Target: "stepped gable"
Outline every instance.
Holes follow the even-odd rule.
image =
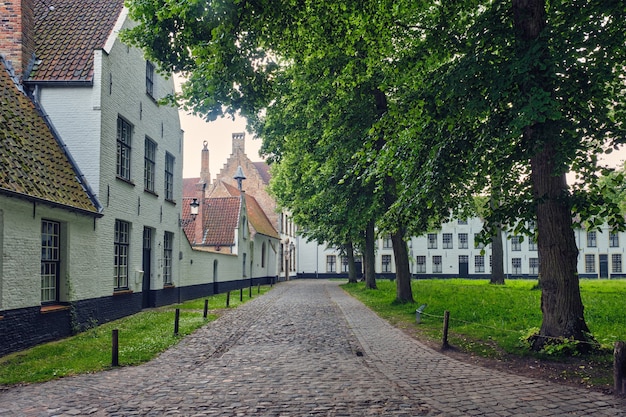
[[[64,0],[46,1],[40,0],[35,2],[35,37],[37,62],[28,81],[32,82],[51,81],[56,81],[80,83],[93,83],[94,69],[94,50],[103,48],[112,31],[123,8],[123,0]]]
[[[86,191],[77,179],[77,174],[70,160],[31,100],[20,91],[5,68],[3,60],[0,59],[0,167],[0,192],[13,196],[43,201],[53,205],[63,206],[98,216],[98,210]]]

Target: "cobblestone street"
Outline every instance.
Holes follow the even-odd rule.
[[[118,368],[110,371],[0,391],[0,416],[164,416],[504,416],[626,416],[624,402],[607,395],[510,375],[456,361],[424,346],[386,323],[359,302],[344,293],[338,282],[321,280],[296,280],[277,285],[268,293],[224,314],[151,362],[141,366]]]

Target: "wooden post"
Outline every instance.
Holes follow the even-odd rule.
[[[227,292],[226,302],[226,306],[228,309],[230,302],[230,291]]]
[[[204,305],[203,318],[205,318],[206,320],[208,313],[208,299],[205,299],[204,301]]]
[[[252,282],[249,287],[249,298],[252,298]]]
[[[626,342],[622,341],[616,341],[614,347],[614,393],[617,395],[621,395],[626,394]]]
[[[443,333],[442,344],[442,349],[447,349],[449,346],[448,341],[448,337],[449,317],[450,313],[446,310],[444,313]]]
[[[175,316],[174,331],[174,335],[178,335],[179,329],[179,322],[180,310],[178,307],[175,311]]]
[[[118,329],[113,329],[112,332],[112,367],[116,367],[119,366],[119,350],[118,333]]]

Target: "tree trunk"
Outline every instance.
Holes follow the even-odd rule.
[[[354,248],[352,242],[348,242],[350,243],[345,244],[346,255],[348,260],[348,283],[357,283],[357,278],[355,262],[354,257]]]
[[[407,245],[404,239],[404,233],[400,230],[399,230],[391,234],[396,270],[396,302],[403,303],[415,302],[414,301],[411,288],[411,277],[409,268],[408,251]]]
[[[492,240],[491,246],[492,252],[492,266],[490,283],[493,284],[503,285],[505,283],[504,270],[504,263],[503,258],[504,258],[502,229],[498,225],[495,235]]]
[[[374,222],[370,221],[367,226],[365,237],[365,242],[364,265],[366,288],[373,289],[377,289],[375,274],[375,229]]]
[[[539,335],[533,340],[533,348],[538,351],[553,337],[573,338],[580,341],[587,341],[588,328],[585,322],[577,272],[577,260],[578,252],[572,225],[572,216],[565,174],[558,165],[557,146],[559,142],[558,129],[550,129],[549,121],[527,125],[523,132],[523,141],[538,150],[531,158],[531,177],[536,211],[538,238],[537,242],[540,265],[541,306],[543,318]],[[517,40],[522,47],[520,55],[537,46],[537,42],[542,42],[540,35],[547,25],[545,0],[512,0],[512,7],[514,24]],[[531,70],[531,74],[520,86],[523,94],[532,98],[534,90],[541,89],[545,91],[552,91],[550,68],[546,64],[549,60],[547,46],[543,46],[544,54]],[[580,350],[588,350],[592,345],[583,344]]]

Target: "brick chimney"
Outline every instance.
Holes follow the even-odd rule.
[[[243,133],[233,133],[232,136],[232,154],[234,155],[240,152],[240,153],[245,154],[245,133],[241,132]]]
[[[209,153],[207,140],[203,142],[204,147],[201,152],[201,168],[200,175],[201,181],[205,183],[207,186],[211,184],[211,178],[209,168]]]
[[[4,55],[5,59],[11,64],[16,75],[22,80],[31,62],[35,51],[34,32],[34,9],[33,0],[2,0],[0,3],[0,54]]]

